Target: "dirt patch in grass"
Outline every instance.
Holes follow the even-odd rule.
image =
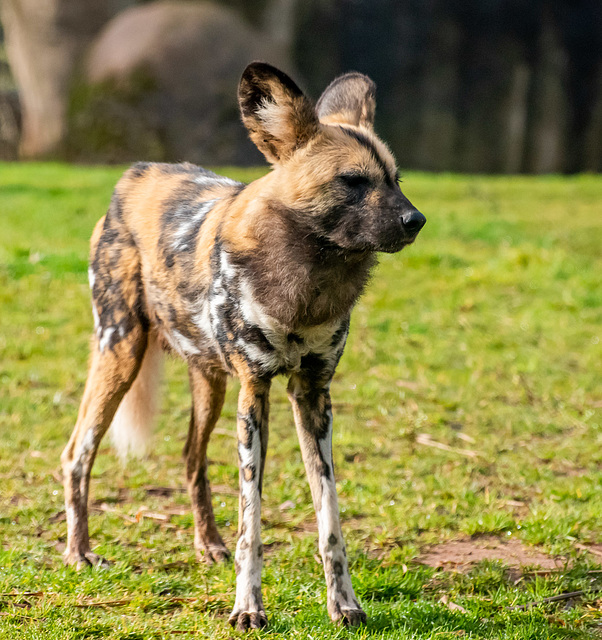
[[[502,539],[492,536],[485,536],[474,539],[456,540],[433,546],[425,550],[418,558],[418,562],[432,567],[461,570],[484,560],[497,560],[513,568],[518,568],[526,566],[536,566],[546,570],[552,570],[563,567],[566,561],[564,557],[554,557],[546,554],[537,548],[528,546],[515,539]]]

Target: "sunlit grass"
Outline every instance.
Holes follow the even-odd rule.
[[[598,564],[580,547],[602,542],[602,388],[600,384],[602,356],[602,179],[594,176],[528,178],[409,174],[401,186],[429,220],[415,245],[396,255],[383,257],[370,286],[353,315],[351,336],[332,389],[335,406],[335,465],[354,584],[370,618],[366,628],[341,630],[328,623],[311,500],[282,379],[274,383],[270,442],[263,513],[266,556],[264,591],[271,628],[261,636],[312,638],[366,637],[440,639],[457,637],[519,639],[594,637],[600,617],[596,592],[602,585]],[[148,487],[183,487],[182,447],[188,423],[189,399],[184,365],[169,362],[164,406],[150,458],[122,469],[108,445],[102,447],[93,471],[91,533],[96,550],[114,562],[109,570],[78,573],[62,566],[60,551],[66,535],[58,458],[73,426],[85,378],[91,320],[86,274],[88,239],[122,169],[51,164],[0,164],[0,638],[165,638],[186,632],[220,639],[233,636],[225,621],[234,600],[234,566],[206,568],[193,562],[191,517],[185,492],[156,496]],[[482,563],[464,574],[437,571],[415,562],[425,545],[484,534],[520,540],[566,558],[567,570],[521,578],[498,562]],[[210,452],[216,518],[230,548],[234,547],[237,521],[237,463],[234,432],[237,384],[233,383]],[[508,607],[582,589],[585,597],[524,611],[509,611]],[[143,506],[158,511],[183,510],[166,523],[136,516]],[[250,181],[260,170],[225,169],[229,176]],[[443,596],[463,609],[452,609],[440,600]]]

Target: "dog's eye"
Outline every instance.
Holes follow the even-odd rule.
[[[357,190],[364,190],[370,186],[370,179],[366,176],[361,174],[353,173],[339,175],[339,179],[350,189]]]

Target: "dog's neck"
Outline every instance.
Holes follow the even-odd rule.
[[[305,213],[284,207],[277,199],[261,202],[270,209],[269,215],[254,215],[258,205],[246,193],[243,197],[248,204],[229,224],[235,224],[237,239],[245,238],[245,243],[225,243],[234,264],[241,268],[245,278],[250,284],[257,301],[269,315],[293,331],[305,327],[329,323],[348,316],[368,280],[370,270],[376,263],[375,253],[343,250],[314,232]],[[227,236],[233,238],[231,227]]]

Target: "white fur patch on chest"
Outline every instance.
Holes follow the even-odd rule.
[[[328,357],[335,354],[340,344],[332,345],[333,335],[338,331],[342,324],[341,320],[310,327],[298,328],[293,335],[290,330],[268,314],[253,295],[251,287],[248,282],[241,280],[240,287],[240,306],[242,315],[245,322],[260,329],[273,347],[273,351],[265,351],[258,345],[239,339],[239,346],[243,349],[250,359],[274,370],[284,367],[290,371],[299,371],[303,357],[310,353],[314,353]]]

